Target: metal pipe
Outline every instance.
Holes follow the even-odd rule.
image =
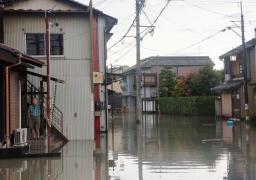
[[[105,127],[106,132],[108,132],[108,97],[107,82],[108,77],[107,74],[107,67],[106,63],[107,59],[107,50],[106,41],[107,43],[106,39],[107,31],[105,26],[104,31],[104,66],[105,80],[104,85],[105,90],[104,94],[105,98],[105,123],[106,127]]]
[[[51,124],[51,98],[50,89],[51,91],[50,82],[50,34],[49,23],[49,19],[47,15],[47,13],[45,10],[45,26],[46,30],[45,39],[45,45],[46,49],[45,50],[47,66],[47,117],[50,124]],[[51,140],[50,142],[51,131],[51,127],[49,126],[47,126],[48,148],[48,152],[50,152]]]
[[[18,58],[18,62],[12,65],[8,66],[5,67],[5,109],[6,119],[5,117],[6,121],[6,147],[7,149],[10,145],[9,137],[10,135],[10,105],[9,88],[9,70],[14,67],[21,65],[21,53],[19,53]]]

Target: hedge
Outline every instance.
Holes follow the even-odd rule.
[[[215,105],[214,100],[215,98],[211,96],[196,96],[192,97],[160,97],[159,102],[160,112],[164,114],[184,115],[214,115],[215,113]]]

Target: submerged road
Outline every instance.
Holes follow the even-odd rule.
[[[138,125],[134,118],[134,114],[122,114],[115,115],[113,121],[110,120],[108,134],[102,134],[98,136],[95,144],[93,141],[77,141],[69,142],[63,149],[63,157],[59,159],[28,159],[0,160],[0,180],[42,180],[46,179],[71,180],[158,180],[221,180],[225,179],[232,180],[252,180],[256,179],[256,128],[247,126],[243,122],[229,127],[224,121],[217,121],[212,117],[165,116],[148,115],[144,116],[142,121]]]

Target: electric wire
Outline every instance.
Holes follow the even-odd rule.
[[[197,8],[205,11],[213,14],[220,15],[224,17],[226,17],[230,18],[231,16],[226,15],[222,13],[211,10],[197,5],[188,1],[184,0],[183,2],[189,5]]]
[[[132,50],[135,48],[136,44],[136,42],[133,46],[124,53],[114,61],[110,64],[113,64],[117,62],[123,58],[125,56]]]
[[[189,45],[185,47],[174,52],[173,54],[176,54],[187,49],[191,48],[200,44],[210,39],[223,32],[227,30],[226,28],[221,30],[219,31],[218,31],[215,33],[209,36],[208,36],[205,38],[199,41]]]
[[[167,0],[167,2],[163,8],[162,8],[160,12],[156,18],[153,22],[151,26],[154,26],[156,24],[160,17],[168,6],[171,0]],[[151,28],[148,28],[147,32],[143,35],[142,35],[141,39],[143,39],[148,33],[152,32],[153,29],[154,31],[154,27],[149,27]]]

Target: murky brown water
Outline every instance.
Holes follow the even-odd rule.
[[[215,121],[214,117],[196,117],[160,116],[147,115],[140,124],[136,124],[133,113],[114,117],[114,123],[109,123],[109,131],[108,135],[103,134],[97,137],[97,142],[88,141],[84,142],[80,141],[68,143],[63,150],[63,157],[60,159],[40,159],[18,160],[0,160],[0,180],[42,180],[46,179],[57,180],[144,180],[220,180],[226,179],[231,180],[252,180],[256,179],[256,128],[252,126],[248,127],[243,123],[239,123],[232,127],[228,127],[225,122]],[[96,147],[95,155],[93,158],[93,148]]]

